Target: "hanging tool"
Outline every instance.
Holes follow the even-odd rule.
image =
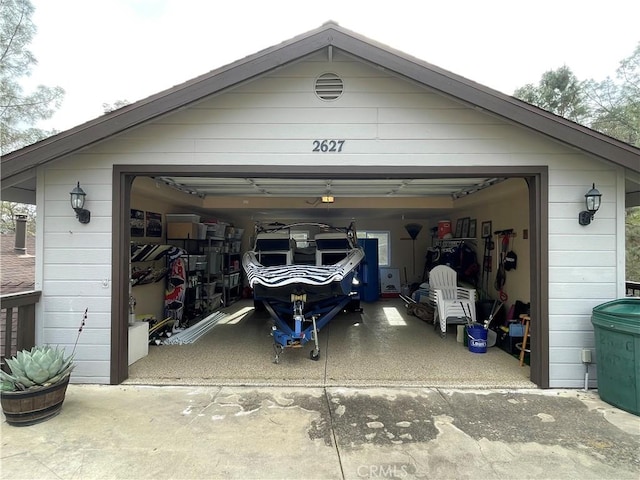
[[[494,232],[499,236],[501,247],[497,274],[496,272],[495,288],[499,293],[499,297],[502,302],[506,302],[508,298],[507,294],[504,290],[504,286],[506,282],[505,260],[509,247],[510,239],[514,229],[505,230]]]
[[[488,290],[490,273],[492,270],[492,257],[491,252],[494,248],[494,243],[490,235],[489,236],[484,237],[484,249],[482,271],[482,277],[483,289],[484,295],[487,295]]]

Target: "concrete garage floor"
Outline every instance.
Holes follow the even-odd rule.
[[[450,388],[537,388],[529,379],[529,366],[520,367],[518,360],[497,347],[489,348],[486,354],[472,353],[456,340],[455,326],[450,326],[448,335],[443,340],[432,325],[406,313],[405,303],[399,298],[390,298],[363,305],[364,312],[339,314],[320,333],[320,360],[309,360],[310,343],[299,349],[285,349],[278,364],[273,364],[274,352],[270,328],[272,323],[267,313],[254,311],[252,301],[242,300],[222,310],[230,316],[193,344],[149,346],[149,355],[130,365],[128,384],[151,385],[190,385],[309,386],[316,387],[339,386],[383,387],[413,386]]]

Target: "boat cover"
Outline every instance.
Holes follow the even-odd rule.
[[[252,288],[257,284],[267,287],[278,287],[295,284],[301,284],[318,286],[330,284],[334,282],[341,282],[344,278],[353,273],[354,267],[358,265],[364,256],[362,249],[356,248],[347,254],[343,260],[331,265],[321,266],[296,264],[272,266],[264,266],[257,262],[255,255],[248,251],[243,260],[249,283]]]

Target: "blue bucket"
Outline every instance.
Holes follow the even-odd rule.
[[[473,353],[486,353],[487,349],[487,337],[488,333],[484,326],[477,323],[475,323],[467,327],[467,334],[469,339],[468,344],[469,351]]]

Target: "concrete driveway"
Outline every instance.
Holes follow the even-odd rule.
[[[61,414],[43,423],[27,427],[14,427],[2,422],[2,479],[268,479],[357,479],[361,478],[498,479],[528,478],[543,479],[638,479],[640,475],[640,418],[603,403],[595,391],[559,390],[453,390],[429,388],[278,387],[148,386],[129,385],[111,386],[70,385]]]

